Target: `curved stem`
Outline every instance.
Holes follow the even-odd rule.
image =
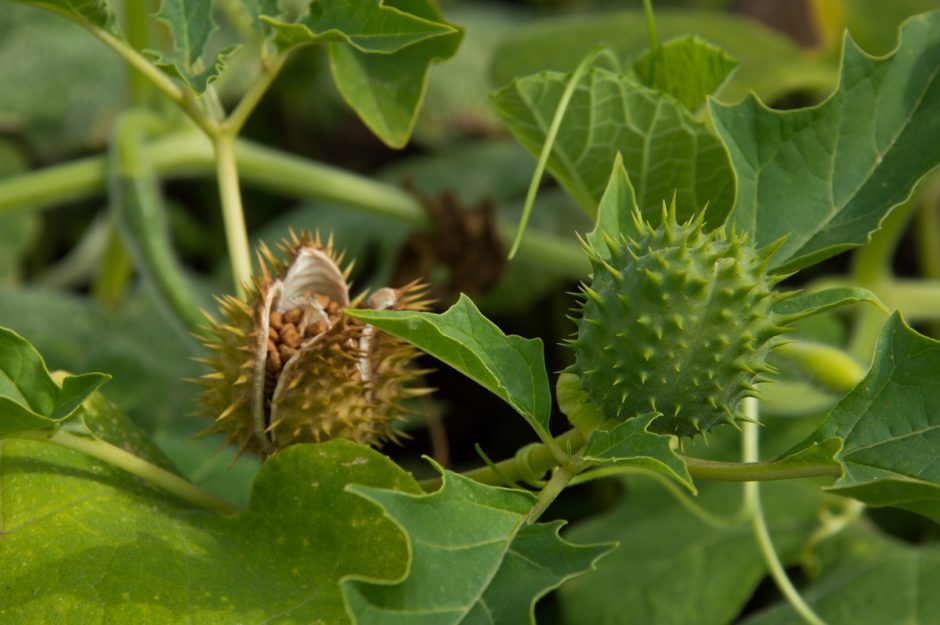
[[[210,493],[181,477],[111,444],[99,439],[87,438],[61,431],[50,434],[43,432],[27,432],[16,435],[18,439],[44,441],[83,453],[128,472],[165,491],[191,504],[203,509],[229,514],[240,512],[238,507]]]
[[[838,348],[820,343],[798,340],[779,346],[774,350],[774,354],[791,362],[799,367],[800,372],[812,381],[840,394],[848,393],[864,378],[866,371],[853,356]]]
[[[825,625],[825,623],[804,600],[787,575],[775,549],[765,520],[760,500],[760,482],[749,481],[744,484],[744,492],[745,506],[750,514],[755,537],[773,578],[786,599],[805,622],[811,625]],[[759,459],[759,448],[758,401],[750,397],[743,400],[745,416],[752,421],[743,423],[742,458],[745,463],[756,463]]]
[[[525,519],[526,523],[534,523],[547,509],[571,481],[576,473],[573,469],[565,466],[560,466],[555,471],[547,484],[543,487],[539,493],[536,503],[530,511],[526,514]]]
[[[214,140],[216,158],[218,183],[229,253],[236,293],[241,298],[244,294],[244,290],[251,280],[251,268],[250,253],[239,184],[237,164],[235,154],[235,139],[231,134],[221,133]]]
[[[271,59],[263,64],[261,74],[244,94],[232,112],[224,122],[223,129],[233,136],[237,135],[283,67],[288,57],[288,53],[279,53]]]

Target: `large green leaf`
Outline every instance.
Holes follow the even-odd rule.
[[[657,4],[656,21],[657,34],[663,40],[692,34],[719,47],[741,64],[717,94],[724,101],[735,101],[753,91],[768,101],[795,90],[812,91],[831,88],[835,81],[835,73],[827,60],[810,57],[790,38],[752,19],[715,11],[661,9]],[[639,57],[647,48],[649,43],[645,18],[642,11],[619,11],[577,15],[569,14],[531,21],[517,26],[496,51],[491,72],[494,85],[504,85],[517,78],[543,70],[572,71],[586,54],[600,42],[611,47],[620,58],[629,59]]]
[[[116,16],[108,0],[15,0],[22,3],[28,4],[54,12],[85,26],[97,28],[113,34],[117,34]]]
[[[728,154],[716,136],[675,100],[636,82],[633,78],[600,68],[592,68],[575,89],[548,163],[549,171],[589,214],[593,215],[605,189],[618,151],[634,188],[637,202],[646,217],[652,221],[659,217],[661,204],[676,195],[683,219],[709,205],[709,219],[718,225],[733,205],[734,181]],[[570,76],[556,72],[544,72],[517,80],[492,96],[500,114],[519,141],[533,154],[540,154],[550,124]]]
[[[835,406],[821,427],[808,439],[807,443],[817,443],[840,438],[844,443],[834,457],[844,465],[845,475],[830,488],[833,492],[858,499],[871,506],[896,506],[919,513],[940,522],[940,420],[940,342],[923,336],[911,330],[896,313],[887,322],[878,341],[873,365],[861,383]]]
[[[416,0],[320,0],[311,4],[309,14],[297,22],[290,22],[266,15],[260,18],[275,31],[277,44],[283,48],[323,41],[343,42],[365,53],[390,54],[427,39],[448,35],[456,32],[455,27],[410,11]]]
[[[181,57],[183,67],[189,69],[201,58],[208,37],[215,27],[212,17],[212,0],[162,0],[161,7],[156,16],[167,25],[173,40],[174,46]]]
[[[203,624],[212,625],[275,622],[280,624],[347,623],[339,585],[341,577],[354,574],[379,579],[398,578],[405,569],[409,555],[405,538],[377,507],[344,489],[352,483],[375,487],[420,492],[412,478],[379,453],[346,441],[287,448],[265,463],[254,485],[249,509],[233,517],[191,509],[130,476],[79,453],[32,441],[5,441],[1,449],[3,477],[0,559],[4,589],[0,596],[0,622],[20,625],[113,623],[149,625]]]
[[[823,572],[800,592],[817,614],[829,625],[883,625],[889,623],[927,624],[936,622],[940,611],[940,594],[933,590],[940,587],[940,545],[935,544],[919,547],[905,544],[856,525],[835,539],[821,544],[816,554]],[[788,625],[803,621],[788,603],[782,602],[745,620],[742,625]]]
[[[332,42],[329,47],[332,73],[339,92],[374,134],[391,147],[402,148],[409,140],[425,93],[430,66],[435,62],[447,59],[454,55],[462,39],[462,30],[452,27],[450,31],[435,37],[424,39],[388,54],[365,53],[358,46]],[[384,6],[397,8],[408,14],[418,16],[436,24],[446,24],[431,0],[386,0]]]
[[[648,51],[635,61],[634,70],[645,85],[673,96],[691,111],[696,111],[704,105],[707,97],[716,91],[725,81],[737,65],[736,61],[731,58],[722,50],[690,34],[690,36],[670,40],[654,52]]]
[[[381,506],[409,536],[412,558],[408,573],[395,583],[356,579],[345,581],[343,585],[350,612],[358,625],[489,623],[496,625],[518,625],[534,622],[534,604],[540,597],[566,580],[592,568],[597,560],[611,549],[610,545],[578,546],[562,539],[558,534],[563,523],[529,524],[527,516],[536,499],[528,492],[484,485],[455,473],[444,471],[443,487],[435,493],[415,496],[405,493],[353,485],[350,490]]]
[[[559,592],[566,624],[604,623],[610,625],[726,625],[737,615],[767,571],[764,561],[756,545],[750,525],[734,513],[740,502],[740,485],[708,483],[701,485],[701,491],[694,501],[712,515],[729,518],[727,525],[709,516],[710,524],[686,509],[657,484],[646,478],[625,479],[628,490],[624,502],[606,515],[585,522],[573,528],[569,537],[580,542],[619,541],[619,548],[599,562],[597,570],[566,583]],[[817,489],[792,483],[776,483],[763,486],[763,501],[775,545],[786,562],[792,560],[815,522]]]
[[[908,199],[917,183],[940,163],[940,114],[940,10],[908,20],[902,29],[900,46],[894,54],[880,59],[868,56],[848,37],[845,42],[840,87],[826,102],[805,110],[773,111],[753,96],[732,107],[713,103],[709,106],[717,129],[730,152],[738,178],[737,203],[731,216],[737,227],[752,233],[758,244],[768,244],[783,236],[788,237],[772,263],[782,272],[810,265],[848,248],[864,244],[892,208]]]
[[[347,309],[347,314],[412,343],[430,355],[453,367],[498,396],[519,412],[543,439],[549,437],[549,421],[551,410],[551,396],[545,364],[543,347],[541,339],[525,339],[515,335],[506,335],[494,324],[484,317],[468,297],[462,294],[457,302],[443,314],[407,311],[376,311],[361,309]]]
[[[11,330],[0,327],[0,437],[30,430],[52,430],[61,422],[73,416],[83,399],[111,377],[105,374],[93,373],[77,376],[65,376],[59,385],[50,375],[40,355],[30,343]]]

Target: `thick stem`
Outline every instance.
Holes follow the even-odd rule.
[[[232,515],[240,511],[238,507],[204,490],[181,477],[111,444],[99,439],[87,438],[61,431],[58,431],[50,435],[46,432],[24,433],[16,436],[21,439],[44,441],[83,453],[128,472],[165,491],[200,508]]]
[[[765,519],[760,500],[760,484],[754,480],[744,483],[744,497],[746,510],[749,512],[754,533],[759,547],[772,576],[783,595],[804,621],[810,625],[825,625],[825,623],[804,600],[787,575],[774,546]],[[742,449],[742,458],[745,463],[756,463],[759,459],[759,448],[758,401],[753,398],[746,398],[743,402],[745,416],[752,420],[743,424]]]
[[[560,466],[553,474],[551,478],[539,493],[536,503],[526,516],[526,523],[534,523],[547,509],[561,493],[571,481],[576,472],[567,466]]]
[[[218,183],[229,253],[236,293],[240,297],[244,295],[244,289],[250,282],[252,273],[248,240],[238,176],[238,170],[235,153],[235,137],[226,133],[219,133],[214,140],[216,158]]]
[[[789,361],[798,366],[800,372],[812,381],[841,394],[849,393],[863,378],[866,371],[853,356],[838,348],[820,343],[798,340],[780,346],[775,349],[774,354]]]

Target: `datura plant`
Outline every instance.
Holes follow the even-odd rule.
[[[754,625],[940,623],[940,556],[940,177],[940,9],[904,21],[894,50],[875,57],[862,48],[887,42],[843,38],[841,61],[834,47],[855,3],[797,3],[824,43],[808,51],[761,25],[724,13],[624,11],[530,23],[451,3],[446,20],[432,0],[129,0],[0,0],[0,111],[0,380],[0,625],[469,624]],[[354,154],[359,173],[341,169],[367,132],[401,153]],[[481,29],[452,62],[465,33],[449,19]],[[73,153],[82,158],[29,172],[25,163],[49,163]],[[798,101],[814,105],[781,112],[764,103]],[[328,80],[315,106],[294,105]],[[128,65],[124,73],[108,68],[109,49]],[[101,209],[76,244],[76,224]],[[505,85],[485,99],[485,76]],[[661,42],[657,33],[696,32]],[[39,213],[61,202],[69,213]]]

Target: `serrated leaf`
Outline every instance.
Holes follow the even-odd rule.
[[[453,26],[396,8],[399,2],[378,0],[322,0],[311,4],[309,15],[297,22],[288,22],[265,15],[261,19],[273,29],[276,35],[275,41],[281,49],[322,41],[343,42],[365,53],[390,54],[427,39],[455,33]],[[406,0],[401,3],[408,8],[411,3]]]
[[[648,51],[635,61],[633,68],[643,84],[673,96],[689,110],[695,112],[705,103],[707,96],[716,92],[739,64],[721,49],[706,42],[694,35],[670,40],[655,51]]]
[[[843,440],[842,449],[833,457],[844,465],[845,474],[829,489],[838,494],[855,498],[872,506],[893,506],[908,509],[940,522],[940,420],[940,342],[924,337],[908,327],[896,312],[886,324],[879,339],[872,367],[862,382],[832,409],[825,422],[805,443],[822,443],[834,438]]]
[[[212,18],[212,0],[162,0],[160,9],[156,16],[168,26],[176,51],[180,54],[182,61],[182,68],[188,71],[192,69],[194,64],[200,59],[207,39],[216,26]]]
[[[398,9],[407,14],[417,16],[434,23],[450,26],[452,30],[437,36],[421,40],[388,54],[377,54],[365,52],[355,46],[344,43],[330,43],[329,50],[332,75],[342,97],[376,136],[392,148],[402,148],[410,139],[426,89],[428,74],[433,63],[451,58],[456,52],[464,35],[461,30],[446,23],[431,0],[386,0],[383,6]]]
[[[848,37],[845,42],[840,86],[826,102],[808,109],[792,111],[771,111],[753,96],[734,106],[709,105],[717,130],[730,151],[738,179],[737,203],[730,217],[739,229],[749,231],[760,246],[788,236],[771,264],[783,272],[806,267],[846,249],[864,244],[890,210],[908,198],[918,182],[940,162],[940,142],[933,140],[940,132],[940,71],[940,10],[910,19],[902,28],[900,46],[892,55],[882,58],[869,57]]]
[[[697,490],[688,471],[687,464],[675,453],[672,444],[676,437],[649,432],[646,427],[661,414],[659,413],[640,415],[622,422],[617,423],[608,429],[603,426],[592,433],[589,438],[583,454],[585,460],[602,464],[637,467],[663,474],[679,482],[694,494]]]
[[[593,215],[607,185],[612,166],[619,151],[636,193],[636,200],[646,218],[654,222],[658,220],[662,203],[676,196],[681,218],[688,218],[708,204],[710,223],[720,224],[733,204],[734,189],[733,174],[728,154],[716,136],[674,100],[639,84],[632,78],[601,68],[592,68],[574,91],[548,163],[548,170],[589,215]],[[492,96],[501,117],[518,140],[533,154],[540,154],[551,121],[570,75],[556,72],[545,72],[519,79]]]
[[[108,374],[96,373],[64,377],[61,386],[52,379],[40,355],[29,342],[11,330],[0,327],[0,437],[32,430],[51,430],[73,415],[84,398],[109,379]]]
[[[203,94],[206,90],[220,75],[225,68],[228,57],[238,49],[238,44],[219,50],[214,56],[211,64],[199,71],[193,71],[176,59],[151,50],[144,51],[153,64],[167,74],[182,81],[197,95]]]
[[[801,595],[827,625],[882,625],[888,623],[928,624],[936,622],[940,609],[940,594],[931,590],[940,586],[940,545],[935,544],[922,546],[909,545],[857,525],[832,540],[824,542],[816,551],[821,574],[800,590]],[[742,625],[789,625],[802,620],[787,602],[780,602],[742,621]]]
[[[543,345],[541,339],[527,339],[514,335],[506,335],[482,314],[466,295],[461,294],[460,299],[443,314],[408,311],[377,311],[361,309],[347,309],[346,314],[370,324],[388,333],[408,341],[427,353],[456,369],[505,401],[520,413],[543,439],[549,437],[549,421],[551,410],[551,396],[545,364]]]
[[[69,19],[86,26],[99,28],[113,35],[118,35],[116,16],[110,3],[106,0],[15,0],[15,1],[45,9],[59,14]]]
[[[283,450],[264,464],[254,484],[249,507],[235,517],[195,510],[143,484],[140,480],[79,453],[32,441],[6,441],[3,445],[3,531],[0,558],[4,591],[0,595],[0,621],[19,624],[115,622],[130,625],[176,625],[180,623],[231,625],[277,621],[286,625],[348,622],[342,602],[339,580],[350,573],[387,580],[403,575],[408,559],[407,543],[401,532],[376,506],[343,489],[350,483],[420,493],[413,479],[381,454],[345,440],[318,445],[300,445]]]
[[[610,252],[604,237],[605,233],[615,241],[619,241],[622,235],[628,238],[638,234],[633,216],[637,208],[635,191],[623,163],[622,155],[618,152],[606,187],[597,208],[597,214],[594,229],[585,237],[593,250],[605,258],[610,258]]]
[[[448,624],[481,622],[510,625],[534,622],[534,605],[540,597],[566,580],[592,568],[597,560],[610,550],[610,545],[575,546],[557,535],[564,522],[528,524],[527,514],[536,501],[531,493],[484,485],[455,473],[443,470],[443,487],[430,495],[416,495],[354,485],[349,490],[381,506],[409,537],[412,557],[408,573],[395,583],[383,583],[359,578],[344,580],[342,584],[350,614],[358,625],[407,623]]]
[[[740,506],[740,485],[704,483],[692,507],[703,512],[701,517],[679,504],[674,496],[648,478],[632,477],[624,479],[627,493],[622,503],[605,515],[577,524],[567,535],[581,542],[619,541],[619,548],[599,562],[597,570],[567,582],[558,592],[565,623],[604,623],[608,625],[725,625],[732,622],[766,574],[766,565],[756,545],[749,522],[735,512]],[[792,562],[816,521],[819,488],[793,483],[768,483],[762,487],[762,498],[773,541],[784,562]]]
[[[801,293],[783,300],[773,308],[774,314],[778,315],[786,322],[790,322],[848,305],[863,302],[869,302],[887,313],[886,307],[874,293],[861,287],[835,287],[806,293]]]

